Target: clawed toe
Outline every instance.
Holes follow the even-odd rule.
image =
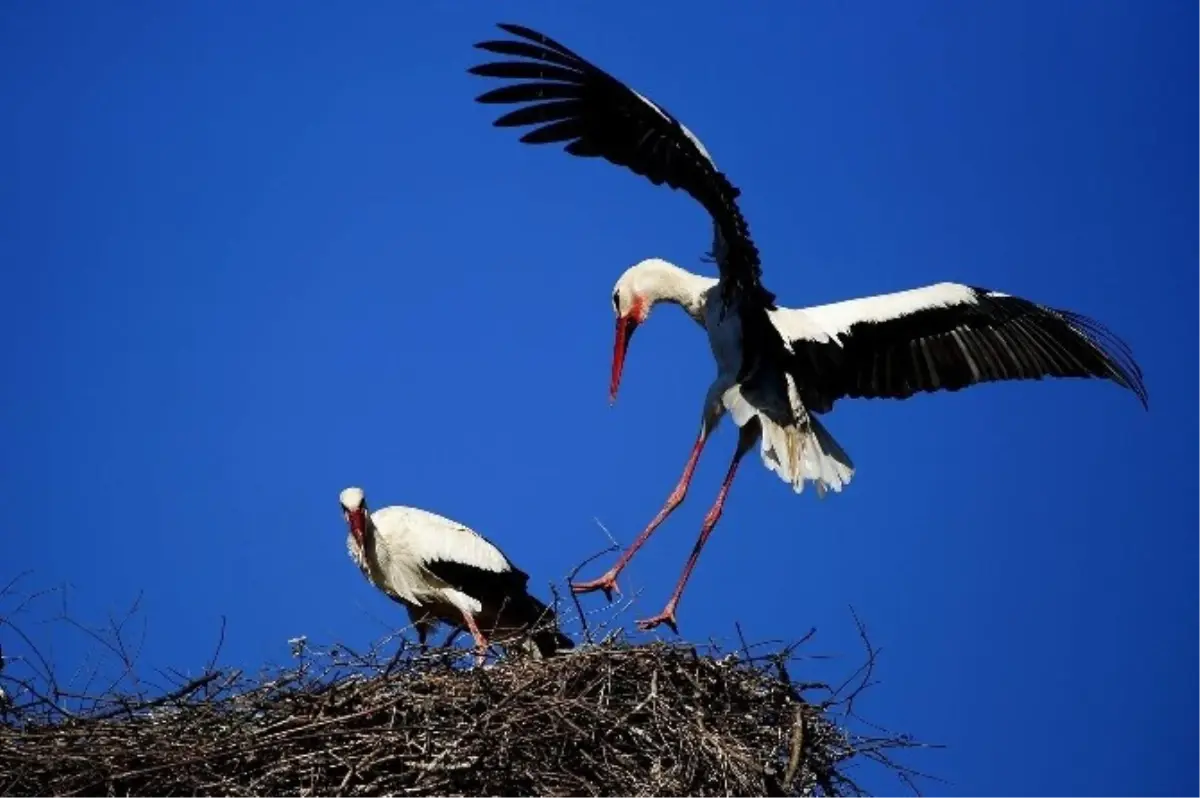
[[[660,614],[647,619],[639,620],[635,623],[642,632],[649,631],[663,624],[667,625],[677,636],[679,634],[675,615],[675,611],[673,607],[669,607]]]
[[[578,583],[572,583],[570,586],[573,593],[579,595],[599,590],[603,591],[607,601],[611,602],[613,599],[613,592],[620,596],[621,592],[616,581],[615,575],[607,574],[605,576],[588,582]]]

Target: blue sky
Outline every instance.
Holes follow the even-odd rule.
[[[908,760],[949,780],[932,794],[1195,794],[1197,787],[1196,5],[1183,2],[779,3],[749,12],[728,3],[503,3],[503,11],[449,4],[220,2],[52,4],[13,0],[0,11],[0,250],[5,290],[0,291],[0,504],[7,522],[0,581],[29,568],[28,586],[68,584],[78,612],[98,619],[144,593],[147,665],[201,666],[226,615],[226,662],[246,666],[286,657],[286,639],[299,634],[362,645],[405,619],[346,559],[337,491],[359,483],[375,505],[411,504],[457,518],[496,540],[542,590],[606,543],[594,516],[627,543],[660,507],[684,463],[713,366],[703,334],[671,307],[659,311],[634,340],[618,405],[607,405],[612,283],[628,264],[657,255],[701,271],[709,224],[694,202],[605,164],[520,145],[471,99],[495,84],[466,74],[498,20],[523,23],[556,37],[670,109],[696,132],[737,186],[765,263],[766,282],[785,305],[816,304],[954,279],[1095,316],[1131,343],[1147,375],[1151,411],[1110,383],[999,384],[901,402],[842,402],[824,421],[859,466],[849,490],[825,500],[799,495],[749,460],[679,610],[686,637],[792,639],[817,626],[815,674],[846,673],[859,662],[850,604],[883,650],[875,693],[859,708],[873,720],[950,747]],[[634,561],[623,583],[643,592],[624,622],[658,611],[675,581],[734,448],[731,425],[712,440],[686,503]],[[82,650],[64,638],[55,653],[68,661]]]

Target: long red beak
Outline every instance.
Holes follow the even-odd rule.
[[[626,355],[631,338],[639,323],[636,317],[631,314],[617,318],[610,385],[610,403],[615,403],[618,391]]]
[[[351,533],[357,543],[361,548],[364,544],[365,516],[365,511],[361,508],[348,511],[348,517]]]

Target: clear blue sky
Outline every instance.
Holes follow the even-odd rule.
[[[994,385],[900,402],[842,402],[825,421],[859,468],[847,492],[824,500],[796,495],[755,461],[744,470],[679,612],[686,637],[731,640],[738,620],[752,639],[796,638],[812,627],[842,673],[858,664],[851,604],[883,650],[876,692],[861,708],[871,719],[951,747],[909,760],[950,780],[929,790],[959,794],[1195,794],[1197,787],[1197,93],[1194,2],[777,3],[750,11],[731,3],[505,3],[503,12],[454,3],[6,2],[0,13],[0,335],[0,507],[6,520],[0,578],[31,568],[30,586],[70,583],[78,611],[98,619],[144,590],[147,665],[200,666],[210,652],[220,615],[228,616],[226,661],[245,666],[286,657],[286,639],[297,634],[360,645],[405,619],[347,560],[337,491],[359,483],[375,506],[407,503],[453,516],[495,539],[541,589],[605,543],[593,515],[626,542],[654,515],[682,468],[713,367],[703,334],[673,308],[662,308],[635,339],[619,404],[607,406],[612,283],[628,264],[655,255],[701,270],[709,223],[694,202],[605,164],[520,145],[472,98],[495,84],[465,74],[500,20],[545,30],[682,117],[739,186],[771,287],[786,305],[815,304],[954,279],[1098,317],[1134,346],[1151,392],[1150,413],[1116,385],[1084,382]],[[678,574],[734,446],[728,424],[712,442],[687,502],[632,564],[624,585],[645,591],[626,621],[658,611]]]

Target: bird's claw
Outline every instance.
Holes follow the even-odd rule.
[[[603,591],[607,601],[612,603],[614,591],[620,597],[621,591],[616,581],[616,574],[609,573],[597,579],[581,583],[572,583],[570,587],[573,593],[577,595],[583,594],[599,590]]]
[[[662,624],[666,624],[671,629],[674,634],[679,635],[675,613],[675,608],[669,605],[664,611],[657,615],[650,618],[639,620],[636,623],[637,627],[644,632],[649,631]]]

